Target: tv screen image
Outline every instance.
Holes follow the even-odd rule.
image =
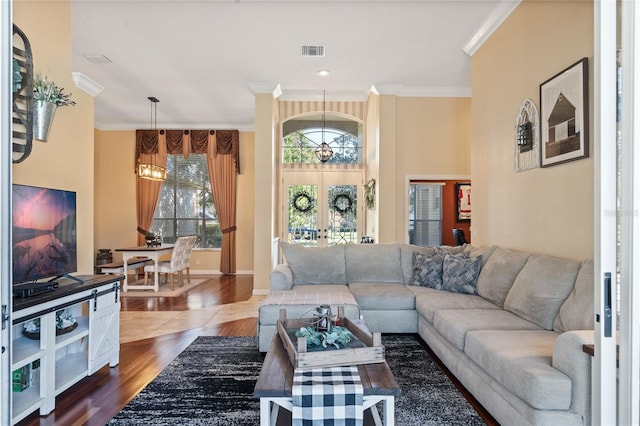
[[[29,283],[41,279],[61,276],[77,271],[76,205],[76,192],[14,184],[13,189],[12,211],[13,263],[13,284]]]

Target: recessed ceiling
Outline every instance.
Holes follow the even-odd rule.
[[[160,99],[157,110],[157,127],[254,129],[254,88],[281,87],[283,99],[320,100],[325,90],[327,100],[365,100],[373,84],[380,91],[406,96],[470,96],[470,57],[463,49],[479,41],[486,31],[519,3],[509,0],[318,1],[226,0],[194,1],[184,0],[128,1],[87,0],[72,2],[73,71],[81,72],[105,88],[95,99],[95,126],[100,129],[125,129],[146,128],[149,124],[149,95]],[[325,56],[302,57],[301,46],[325,46]],[[98,63],[88,60],[86,55],[102,55],[112,62]],[[328,76],[317,75],[321,69],[332,70]]]

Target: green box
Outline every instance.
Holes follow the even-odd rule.
[[[13,392],[21,392],[25,390],[30,387],[31,383],[31,363],[18,369],[12,372],[12,388]]]

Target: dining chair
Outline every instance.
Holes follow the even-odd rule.
[[[455,241],[456,241],[456,245],[461,245],[468,244],[468,242],[466,239],[465,235],[464,230],[456,228],[455,227],[452,231]]]
[[[179,286],[182,287],[184,283],[183,273],[186,269],[187,277],[187,282],[190,283],[190,262],[191,254],[197,238],[196,236],[177,237],[170,259],[158,263],[158,273],[162,273],[170,276],[171,290],[175,290],[174,277],[177,274]],[[148,273],[155,273],[155,265],[151,264],[144,267],[145,277],[145,286],[148,282]]]

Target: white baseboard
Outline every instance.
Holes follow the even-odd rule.
[[[267,289],[253,289],[252,294],[254,296],[258,296],[267,295],[269,294],[269,290]]]

